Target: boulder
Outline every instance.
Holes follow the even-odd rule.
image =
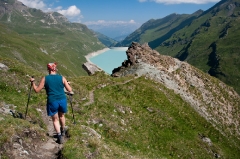
[[[0,70],[4,70],[5,71],[9,69],[7,66],[1,63],[0,64]]]
[[[102,69],[101,69],[92,63],[88,62],[87,62],[83,64],[82,67],[88,74],[88,75],[92,75],[96,73],[97,72],[102,71]]]

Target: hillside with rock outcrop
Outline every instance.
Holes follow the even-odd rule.
[[[112,76],[116,77],[120,77],[130,75],[145,76],[150,79],[163,84],[168,88],[174,90],[175,93],[178,94],[193,107],[196,111],[225,135],[228,134],[233,135],[240,139],[240,124],[239,120],[240,110],[240,97],[234,89],[228,86],[219,80],[205,73],[185,62],[183,62],[175,58],[168,56],[159,54],[157,51],[151,49],[146,43],[142,45],[133,42],[126,52],[128,60],[124,61],[121,66],[113,70]]]
[[[148,43],[150,47],[164,55],[168,55],[177,58],[182,61],[184,61],[213,76],[219,79],[228,85],[234,88],[240,94],[240,87],[239,83],[240,75],[240,71],[239,64],[240,66],[239,46],[240,40],[239,36],[240,32],[239,25],[240,27],[240,0],[221,0],[206,11],[199,10],[191,14],[172,14],[159,19],[152,19],[143,24],[140,28],[135,31],[125,39],[117,44],[119,46],[129,46],[133,41],[141,44]]]

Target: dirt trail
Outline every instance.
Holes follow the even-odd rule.
[[[60,159],[61,157],[61,153],[60,153],[63,147],[63,144],[60,144],[56,143],[55,132],[51,118],[47,116],[47,114],[45,110],[41,110],[43,120],[47,127],[46,138],[44,142],[40,139],[39,138],[37,133],[33,131],[29,130],[24,131],[23,133],[24,135],[20,137],[16,135],[12,137],[12,145],[5,145],[10,148],[8,153],[10,158],[17,159]],[[65,136],[65,141],[63,142],[66,142],[66,138]],[[27,136],[27,139],[24,138]]]
[[[49,140],[41,145],[40,146],[39,152],[45,155],[42,157],[48,159],[46,158],[52,159],[59,158],[59,153],[63,147],[63,144],[60,144],[56,143],[56,138],[53,137],[56,135],[56,134],[52,121],[51,117],[48,117],[46,111],[43,111],[42,113],[42,117],[44,121],[44,122],[47,126],[47,131],[48,129],[47,135],[50,137],[46,138]]]

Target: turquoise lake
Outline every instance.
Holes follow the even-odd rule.
[[[129,48],[125,47],[114,47],[107,51],[96,56],[90,58],[89,60],[103,70],[107,73],[110,74],[112,74],[112,70],[122,65],[122,62],[124,62],[124,60],[127,60],[126,50]]]

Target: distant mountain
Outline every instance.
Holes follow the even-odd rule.
[[[99,40],[100,41],[105,45],[105,46],[110,47],[114,46],[117,42],[117,41],[102,34],[98,32],[95,32],[96,36]]]
[[[45,13],[40,10],[28,7],[16,0],[0,0],[0,30],[1,36],[0,40],[1,44],[1,49],[0,56],[10,58],[16,59],[33,67],[41,71],[46,71],[46,63],[55,61],[58,62],[62,74],[69,75],[80,75],[87,73],[82,69],[81,64],[86,61],[84,55],[104,48],[105,47],[95,36],[95,34],[84,25],[79,23],[71,23],[62,15],[56,12]]]
[[[126,35],[122,35],[112,38],[115,40],[119,42],[125,39],[129,34],[124,34]]]
[[[239,83],[240,75],[240,64],[239,47],[240,39],[238,35],[240,35],[240,16],[239,12],[240,8],[240,0],[223,0],[204,12],[200,10],[190,15],[184,15],[172,14],[161,19],[154,20],[150,20],[141,26],[141,27],[131,34],[125,39],[115,46],[129,46],[132,41],[143,43],[147,42],[151,48],[155,49],[161,54],[169,55],[171,56],[187,62],[207,73],[218,78],[227,84],[231,86],[240,94],[240,87]]]
[[[156,39],[160,37],[162,37],[163,41],[168,39],[169,37],[166,36],[166,32],[167,33],[171,35],[170,33],[174,33],[173,32],[181,29],[192,22],[195,19],[204,11],[200,10],[195,13],[190,15],[186,14],[171,14],[161,19],[152,19],[143,24],[142,26],[127,37],[122,41],[117,44],[116,46],[130,46],[133,41],[136,42],[142,43],[149,42]],[[173,30],[172,32],[172,28],[176,28]],[[165,34],[165,38],[164,36]]]
[[[88,25],[88,29],[89,28],[104,35],[118,41],[120,41],[124,39],[119,40],[118,36],[119,37],[121,37],[125,36],[124,38],[128,37],[126,36],[128,35],[138,28],[140,26],[137,24],[128,24],[122,25],[124,24],[112,24],[108,26],[103,25],[105,26],[97,25]]]

